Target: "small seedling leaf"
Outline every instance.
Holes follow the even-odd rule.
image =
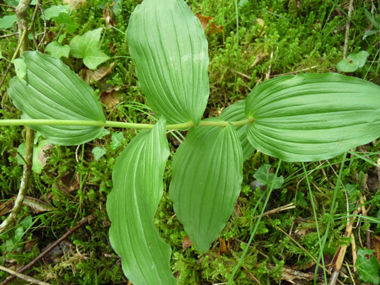
[[[223,111],[219,117],[221,119],[225,121],[231,122],[243,120],[247,119],[246,115],[245,114],[245,100],[240,100],[227,108]],[[254,151],[255,149],[249,142],[247,137],[247,133],[248,123],[247,125],[236,127],[237,133],[240,139],[242,145],[243,153],[243,159],[244,161],[248,159]]]
[[[249,2],[249,0],[240,0],[238,4],[239,7],[243,7],[247,5]]]
[[[233,210],[241,189],[243,158],[241,144],[235,128],[230,123],[225,127],[194,127],[190,129],[184,142],[179,146],[173,159],[172,170],[172,180],[170,186],[170,195],[173,201],[174,210],[178,219],[184,226],[186,232],[197,249],[201,252],[209,250],[210,245],[218,236],[226,224]],[[212,121],[220,119],[206,119]]]
[[[21,83],[26,74],[26,65],[23,59],[22,58],[18,58],[13,61],[15,68],[16,74]]]
[[[208,65],[209,63],[207,39],[200,22],[194,15],[184,0],[167,0],[164,5],[159,1],[143,1],[133,12],[128,26],[127,37],[131,55],[136,66],[136,71],[142,92],[146,95],[148,104],[156,114],[164,115],[168,119],[168,124],[181,123],[193,121],[195,125],[199,124],[207,104],[209,93]]]
[[[49,20],[54,17],[59,17],[60,13],[64,13],[68,14],[68,12],[66,8],[62,5],[54,5],[44,10],[44,15],[46,20]],[[41,19],[43,19],[43,17],[41,14]]]
[[[14,23],[17,22],[17,16],[15,15],[11,15],[9,16],[5,16],[1,18],[0,19],[0,29],[7,29],[13,27]]]
[[[116,150],[118,147],[122,145],[124,138],[124,136],[122,132],[115,132],[112,134],[112,138],[111,142],[110,147],[112,150]]]
[[[354,72],[359,68],[363,67],[369,55],[369,53],[365,51],[362,51],[355,54],[351,54],[345,59],[341,61],[337,64],[337,69],[341,72]]]
[[[134,284],[176,285],[177,281],[170,272],[170,259],[171,247],[163,241],[154,223],[154,218],[158,205],[163,193],[163,175],[167,159],[170,153],[166,136],[166,128],[165,121],[160,119],[153,129],[140,132],[128,145],[117,159],[113,169],[112,178],[115,186],[107,199],[107,212],[112,223],[109,234],[112,247],[121,258],[123,271],[129,280]]]
[[[45,51],[50,52],[51,55],[56,58],[59,58],[63,56],[67,58],[69,57],[70,48],[69,45],[66,45],[62,46],[62,44],[58,42],[50,42],[46,47]]]
[[[23,57],[27,67],[27,74],[22,83],[16,78],[11,79],[8,92],[16,107],[24,113],[23,117],[27,119],[74,120],[83,120],[90,121],[105,122],[105,118],[100,103],[97,99],[92,89],[64,64],[58,59],[45,54],[33,51],[28,51],[23,53]],[[104,127],[82,126],[57,126],[31,126],[31,128],[39,132],[53,143],[61,145],[78,145],[92,140],[98,136],[102,131]]]
[[[256,149],[265,154],[283,159],[290,162],[297,161],[317,161],[332,158],[352,148],[372,141],[380,136],[380,87],[370,82],[360,79],[333,73],[323,74],[306,73],[294,76],[283,76],[269,80],[255,87],[246,100],[246,117],[253,117],[254,121],[247,129],[248,140]]]
[[[93,148],[92,152],[94,156],[94,159],[97,161],[103,156],[106,154],[106,148],[104,147],[97,147]]]
[[[103,128],[100,134],[98,134],[100,135],[96,137],[99,139],[101,139],[105,136],[111,133],[110,132],[108,129]]]
[[[380,280],[378,272],[379,270],[379,264],[376,258],[373,254],[374,250],[364,249],[359,249],[357,255],[357,260],[355,264],[355,265],[357,269],[359,277],[365,282],[367,282],[371,284],[379,284]],[[368,254],[369,258],[368,260],[367,256]]]
[[[70,19],[70,14],[66,12],[61,12],[58,17],[54,17],[53,19],[58,23],[65,24],[69,32],[74,33],[78,27],[78,25]]]
[[[269,171],[271,167],[271,165],[267,164],[263,164],[265,165],[260,166],[253,176],[263,185],[268,185],[268,187],[272,187],[271,186],[274,181],[274,184],[273,189],[281,189],[283,182],[284,184],[284,180],[283,176],[277,177],[276,177],[274,173],[270,173]]]

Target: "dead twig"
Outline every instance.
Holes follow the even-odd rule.
[[[339,246],[334,256],[333,261],[333,269],[334,271],[329,283],[329,285],[335,285],[340,271],[343,263],[347,248],[347,245],[341,245],[343,246]],[[355,221],[356,217],[355,216],[359,213],[360,209],[360,208],[354,210],[353,215],[354,216],[351,221],[350,221],[346,227],[345,233],[344,236],[349,237],[351,237],[353,225]]]
[[[349,8],[348,13],[348,17],[346,26],[345,39],[343,55],[343,59],[346,59],[347,56],[348,42],[349,33],[351,20],[351,16],[353,8],[353,0],[350,0]]]
[[[285,205],[269,211],[263,213],[262,217],[277,213],[283,211],[295,208],[295,205],[292,203]],[[254,217],[252,218],[254,219],[259,217],[259,215],[258,215]]]
[[[24,280],[34,284],[45,285],[49,285],[51,284],[41,281],[40,281],[36,279],[12,270],[7,268],[0,265],[0,270],[6,272]]]
[[[91,223],[95,218],[95,217],[91,215],[84,218],[80,221],[72,228],[69,230],[62,236],[44,251],[29,263],[28,264],[17,271],[19,273],[21,273],[29,269],[38,261],[50,252],[58,245],[69,236],[78,229],[88,223]],[[15,278],[17,277],[13,276],[12,276],[7,278],[7,279],[0,283],[0,285],[4,285],[6,284]]]
[[[353,266],[354,264],[353,270],[356,275],[357,272],[357,268],[355,266],[357,258],[357,254],[356,247],[355,237],[353,233],[351,233],[352,242],[351,244],[352,250]],[[351,271],[350,274],[351,276]]]
[[[26,133],[26,140],[25,161],[23,173],[18,194],[12,211],[8,217],[3,222],[0,226],[0,233],[4,231],[9,226],[14,223],[23,203],[24,197],[28,188],[30,175],[31,176],[33,160],[34,135],[34,131],[27,127],[25,127]],[[27,32],[28,28],[27,23],[27,10],[32,0],[21,0],[18,5],[16,9],[17,22],[18,24],[20,38],[19,39],[18,49],[14,54],[12,58],[12,62],[14,60],[19,50],[21,54],[28,49],[28,41],[25,36]],[[7,70],[0,85],[0,89],[4,81],[6,76],[10,68],[10,64]]]

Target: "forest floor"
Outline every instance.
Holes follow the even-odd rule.
[[[319,284],[329,280],[339,253],[344,261],[336,284],[376,284],[379,274],[380,250],[380,174],[378,166],[380,139],[358,147],[347,154],[329,160],[307,163],[305,172],[302,163],[281,162],[277,176],[285,178],[280,188],[273,191],[249,249],[234,278],[234,284]],[[210,96],[204,118],[218,116],[224,109],[247,96],[258,84],[279,76],[312,72],[317,73],[338,72],[380,84],[380,2],[373,0],[344,1],[340,0],[246,0],[234,1],[212,0],[188,0],[187,4],[203,24],[209,44],[209,63]],[[0,265],[16,270],[27,264],[66,233],[73,232],[52,251],[23,273],[51,284],[129,284],[121,268],[121,261],[110,245],[108,234],[111,224],[106,211],[107,196],[112,190],[112,171],[115,160],[136,134],[134,129],[109,128],[103,137],[82,145],[68,147],[52,145],[37,133],[34,148],[43,156],[31,177],[28,191],[16,224],[0,234]],[[54,41],[67,46],[74,37],[99,28],[104,28],[98,46],[110,59],[93,70],[86,68],[82,59],[69,56],[62,50],[61,60],[95,90],[108,120],[153,123],[154,118],[140,89],[125,34],[130,16],[140,0],[62,0],[44,1],[34,17],[35,5],[28,8],[29,20],[33,18],[34,39],[31,33],[27,36],[30,41],[30,50],[53,53],[47,46]],[[172,247],[171,268],[180,284],[227,284],[251,236],[251,219],[263,209],[262,193],[267,187],[256,187],[254,175],[261,166],[266,165],[274,173],[279,165],[279,160],[256,151],[245,161],[242,191],[229,222],[207,252],[200,254],[189,242],[183,227],[175,216],[168,190],[171,177],[171,157],[164,173],[164,194],[157,211],[155,223],[162,237]],[[17,194],[23,173],[23,161],[18,154],[25,148],[25,132],[22,126],[0,127],[0,216],[5,220]],[[6,77],[0,88],[1,104],[0,119],[18,119],[22,114],[13,104],[7,93],[10,79],[16,75],[13,66],[6,75],[8,65],[18,44],[17,26],[13,17],[18,0],[4,0],[0,6],[0,52],[5,59],[0,60],[0,78]],[[338,71],[337,64],[350,55],[356,64],[356,54],[362,51],[368,52],[368,56],[356,70],[349,72]],[[168,133],[169,148],[173,155],[181,142],[181,138]],[[75,6],[68,18],[58,14],[63,4]],[[94,219],[72,232],[77,223],[90,214]],[[362,249],[374,250],[373,258],[363,265],[363,255],[372,253]],[[319,247],[319,237],[327,235],[325,247]],[[15,279],[7,284],[27,284],[22,279]],[[352,235],[347,238],[348,218],[352,226]],[[352,215],[355,205],[362,205],[357,216]],[[8,273],[0,271],[0,282],[8,277]],[[315,270],[318,259],[326,266]],[[342,247],[347,246],[347,251],[342,256]],[[337,203],[331,204],[335,194]],[[365,274],[358,265],[364,266]]]

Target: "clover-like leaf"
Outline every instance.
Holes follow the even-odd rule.
[[[369,55],[370,54],[366,51],[362,51],[355,54],[351,54],[345,59],[341,61],[337,64],[337,69],[341,72],[354,72],[359,68],[363,67]]]
[[[18,22],[17,21],[17,16],[15,15],[11,15],[7,16],[3,16],[1,19],[0,17],[0,29],[7,29],[13,27],[14,23]]]
[[[379,273],[379,264],[376,258],[373,254],[374,250],[364,249],[359,249],[357,255],[357,259],[355,265],[358,271],[358,274],[361,279],[365,282],[369,282],[371,284],[379,284],[380,280]],[[365,256],[368,255],[369,259]]]
[[[65,24],[68,30],[72,33],[74,33],[78,27],[78,24],[77,24],[71,20],[70,15],[69,13],[65,12],[61,12],[58,17],[54,17],[53,19],[58,23]]]
[[[46,20],[49,20],[54,17],[59,17],[60,13],[64,13],[69,14],[68,8],[66,5],[66,7],[62,5],[58,4],[60,5],[53,5],[50,7],[44,10],[44,16]],[[43,19],[43,17],[41,14],[41,19]]]
[[[50,43],[46,46],[45,51],[50,52],[50,54],[54,57],[59,58],[63,56],[67,58],[69,57],[70,47],[69,45],[63,45],[60,43],[55,41]]]
[[[71,40],[70,45],[70,54],[75,57],[84,59],[84,63],[88,68],[92,69],[96,69],[98,65],[104,62],[110,58],[100,50],[98,46],[100,39],[102,28],[100,28],[87,32],[81,36],[76,36]]]

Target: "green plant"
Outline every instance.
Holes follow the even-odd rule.
[[[369,82],[337,74],[304,74],[296,76],[284,76],[269,80],[257,86],[245,101],[241,101],[226,109],[219,118],[212,118],[201,121],[209,93],[207,68],[208,64],[207,42],[200,24],[182,0],[165,1],[166,5],[156,0],[145,0],[133,13],[128,32],[128,40],[141,88],[146,96],[149,104],[159,119],[155,125],[114,122],[106,121],[102,109],[91,88],[58,59],[35,52],[25,52],[23,56],[27,72],[21,83],[17,77],[11,80],[8,92],[14,103],[24,114],[22,120],[2,120],[0,125],[29,125],[54,143],[62,145],[77,145],[93,140],[103,132],[104,127],[137,128],[149,129],[141,132],[131,141],[117,160],[113,172],[113,190],[107,201],[107,208],[111,221],[110,240],[115,250],[122,258],[124,271],[134,284],[172,284],[177,282],[170,272],[170,247],[162,241],[153,223],[153,218],[162,193],[162,178],[169,152],[165,134],[166,130],[191,128],[185,141],[178,149],[172,164],[173,179],[170,190],[176,213],[197,249],[202,252],[206,251],[227,222],[239,193],[243,173],[242,163],[252,152],[254,147],[264,153],[288,161],[314,161],[333,157],[355,146],[371,141],[380,135],[379,118],[380,88]]]

